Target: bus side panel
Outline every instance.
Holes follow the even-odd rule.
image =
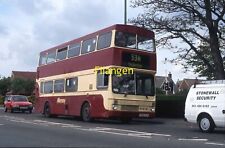
[[[82,105],[86,102],[90,103],[91,109],[91,117],[96,118],[111,118],[130,117],[140,117],[141,114],[146,115],[148,115],[148,117],[154,117],[155,113],[154,112],[150,112],[126,111],[110,111],[105,109],[103,100],[104,100],[102,95],[92,95],[86,96],[88,95],[83,95],[81,96],[70,96],[44,97],[38,98],[38,102],[37,100],[35,108],[37,112],[42,113],[43,113],[45,103],[48,102],[50,106],[51,112],[51,114],[58,115],[59,115],[80,116],[81,114]]]
[[[45,104],[46,103],[48,102],[50,106],[51,114],[60,115],[64,115],[65,109],[65,105],[63,104],[57,103],[57,101],[58,97],[40,97],[36,99],[35,106],[35,112],[42,113],[43,113]]]
[[[83,103],[87,102],[90,104],[91,108],[91,116],[94,117],[103,117],[105,110],[103,103],[103,99],[102,95],[93,95],[89,96],[83,95],[85,96],[75,96],[59,97],[61,96],[55,97],[40,97],[37,99],[36,100],[35,107],[35,111],[39,113],[43,113],[45,103],[48,102],[50,106],[51,112],[51,114],[60,115],[81,116],[80,115],[80,114]]]
[[[82,105],[86,102],[88,102],[90,104],[91,108],[91,116],[94,117],[100,117],[101,113],[105,111],[103,104],[103,97],[100,95],[93,95],[89,96],[83,95],[85,96],[71,96],[66,98],[66,105],[68,105],[68,115],[75,116],[80,116],[81,114]]]

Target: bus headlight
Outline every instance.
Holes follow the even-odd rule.
[[[117,106],[119,105],[113,104],[112,107],[113,110],[118,110],[119,107]]]
[[[155,112],[155,109],[153,108],[150,110],[153,112]]]

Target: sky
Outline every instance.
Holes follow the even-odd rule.
[[[36,71],[38,60],[39,52],[62,43],[82,36],[96,31],[114,24],[124,24],[124,0],[54,0],[0,0],[0,76],[10,76],[12,71]],[[166,49],[157,49],[157,75],[165,76],[170,72],[172,73],[174,81],[181,80],[184,78],[195,78],[196,76],[191,70],[185,73],[181,65],[175,65],[165,61],[165,58],[170,59],[175,58],[177,55]],[[140,8],[130,8],[131,3],[128,0],[128,19],[136,17],[144,9]]]

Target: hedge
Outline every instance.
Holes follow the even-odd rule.
[[[170,96],[157,96],[156,99],[156,117],[160,117],[177,118],[183,118],[184,116],[184,112],[186,96],[176,96],[172,95]]]
[[[4,97],[2,96],[0,96],[0,105],[3,105],[4,101]]]

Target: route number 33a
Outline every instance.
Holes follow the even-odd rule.
[[[131,61],[136,62],[141,62],[141,56],[140,55],[132,54],[131,55]]]

